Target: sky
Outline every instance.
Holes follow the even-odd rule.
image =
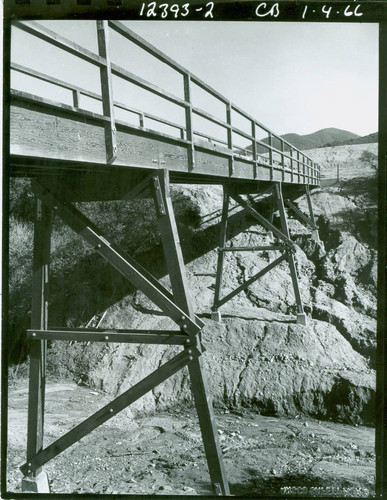
[[[292,133],[305,134],[329,127],[341,128],[363,136],[378,130],[378,24],[227,22],[198,22],[124,21],[127,26],[188,69],[192,73],[213,87],[228,99],[278,134]],[[13,29],[11,43],[12,61],[100,93],[99,69],[17,29]],[[110,38],[113,62],[178,96],[183,98],[183,85],[181,76],[111,30]],[[118,78],[113,79],[114,99],[183,124],[184,114],[183,109],[154,96]],[[90,50],[97,51],[96,29],[94,21],[41,21],[44,25]],[[71,93],[13,73],[11,83],[13,87],[71,104]],[[193,86],[194,104],[225,120],[225,106]],[[225,130],[195,117],[194,126],[223,139]],[[82,106],[99,112],[99,103],[83,98]],[[126,119],[136,122],[137,116],[117,111],[117,118]],[[247,126],[240,116],[234,116],[235,123],[245,131]]]

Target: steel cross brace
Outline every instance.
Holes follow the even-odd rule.
[[[299,287],[297,274],[293,255],[296,249],[295,245],[290,238],[282,195],[281,185],[278,183],[274,183],[271,187],[272,193],[280,215],[281,225],[281,230],[277,229],[273,224],[260,214],[246,201],[237,192],[235,187],[224,186],[224,194],[218,260],[215,289],[214,303],[212,307],[212,319],[220,321],[221,317],[218,308],[263,276],[286,259],[289,265],[297,306],[297,323],[306,325],[306,317],[303,309],[303,305]],[[224,252],[231,251],[230,247],[226,247],[226,239],[229,198],[232,197],[248,213],[271,232],[280,240],[278,244],[265,247],[252,247],[251,251],[262,250],[276,250],[283,249],[284,253],[241,285],[224,297],[220,299],[221,291],[221,284],[223,268]],[[243,246],[241,250],[246,251],[249,249]],[[237,251],[238,247],[233,250]]]
[[[50,460],[58,455],[95,429],[116,415],[124,409],[188,364],[201,355],[200,351],[194,347],[185,350],[174,357],[129,389],[123,393],[110,403],[102,408],[80,424],[65,434],[46,448],[39,451],[36,455],[29,458],[27,462],[19,468],[25,475],[31,474]]]
[[[37,194],[44,204],[53,209],[55,214],[59,216],[64,222],[87,241],[103,257],[133,284],[152,300],[164,313],[172,318],[180,327],[184,331],[189,335],[195,337],[203,325],[203,322],[196,317],[193,319],[189,317],[175,304],[171,295],[147,270],[140,265],[131,257],[123,252],[118,246],[111,243],[102,235],[100,231],[92,222],[73,206],[69,204],[65,204],[35,181],[34,182],[34,187]]]
[[[314,214],[312,202],[310,194],[310,190],[308,185],[305,185],[305,191],[308,207],[309,213],[309,217],[300,210],[288,199],[285,202],[288,207],[296,214],[300,221],[310,228],[312,232],[311,234],[311,238],[321,245],[321,241],[319,236],[318,227],[316,224]]]
[[[312,220],[312,219],[307,216],[296,207],[291,201],[287,199],[285,202],[288,207],[295,212],[296,215],[303,221],[306,226],[313,230],[317,230],[317,226],[316,225]]]
[[[229,490],[217,434],[217,430],[200,357],[205,350],[201,342],[201,330],[204,324],[194,313],[190,301],[184,266],[169,189],[168,171],[159,171],[153,178],[157,216],[173,291],[172,295],[147,271],[129,256],[125,255],[117,246],[108,242],[91,222],[73,206],[60,200],[36,181],[32,183],[39,210],[35,230],[36,239],[34,263],[35,288],[34,299],[36,303],[33,314],[37,319],[28,334],[32,339],[32,354],[37,350],[36,358],[31,358],[30,392],[27,461],[21,468],[24,473],[33,476],[41,470],[41,466],[160,383],[187,365],[191,377],[192,389],[198,414],[210,474],[216,495],[229,495]],[[49,214],[51,209],[90,244],[111,264],[145,294],[179,325],[181,333],[173,331],[116,330],[47,328],[47,312],[47,296],[45,283],[48,273],[49,251],[49,232],[39,222],[39,211]],[[185,350],[155,371],[84,422],[67,433],[47,448],[43,449],[44,382],[43,377],[45,362],[40,353],[47,339],[56,337],[65,340],[99,340],[184,345]]]

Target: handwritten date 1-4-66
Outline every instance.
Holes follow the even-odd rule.
[[[359,4],[350,4],[342,7],[337,10],[327,4],[321,6],[317,4],[307,5],[299,6],[302,10],[301,19],[307,19],[317,15],[323,19],[328,19],[335,16],[353,17],[360,17],[364,14],[360,11],[361,5]],[[261,2],[256,6],[255,13],[256,17],[261,18],[269,17],[270,18],[276,18],[280,17],[281,12],[279,3],[271,3]]]

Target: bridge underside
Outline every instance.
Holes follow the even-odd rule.
[[[109,166],[104,174],[86,170],[60,174],[54,167],[47,176],[47,163],[41,170],[38,159],[34,158],[32,187],[35,197],[35,224],[31,329],[26,333],[31,342],[27,461],[21,468],[26,477],[21,485],[24,492],[48,492],[42,466],[162,382],[184,367],[189,371],[214,493],[228,496],[229,490],[208,389],[200,358],[205,350],[202,334],[203,322],[195,314],[192,308],[182,254],[169,189],[169,172],[165,169],[119,169]],[[145,343],[182,346],[182,352],[157,369],[144,379],[46,448],[43,445],[45,363],[47,340]],[[176,330],[164,331],[122,330],[106,330],[95,328],[70,328],[49,325],[49,297],[50,231],[52,215],[58,216],[136,287],[148,296],[176,325]],[[213,315],[218,313],[219,307],[261,276],[285,260],[289,264],[297,305],[297,322],[305,324],[306,319],[298,286],[298,280],[293,255],[295,249],[288,232],[281,187],[286,185],[293,196],[299,196],[300,189],[309,194],[308,186],[287,184],[277,182],[240,180],[237,184],[231,179],[223,179],[225,198],[222,218],[220,247]],[[150,273],[103,236],[97,227],[72,205],[71,201],[89,201],[101,199],[117,199],[118,194],[121,200],[139,197],[153,197],[168,270],[171,279],[172,293],[165,289]],[[225,247],[229,197],[231,197],[277,238],[277,243],[261,250],[283,251],[282,255],[228,296],[220,298],[224,251],[231,250]],[[273,197],[273,211],[278,210],[281,222],[280,230],[258,213],[250,202],[250,194]],[[198,178],[188,172],[184,178],[188,182],[198,182]],[[310,219],[309,226],[314,229],[314,220]],[[174,180],[181,182],[180,174]]]

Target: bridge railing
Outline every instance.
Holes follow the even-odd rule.
[[[143,89],[184,109],[185,120],[184,124],[175,122],[115,100],[102,84],[102,95],[50,76],[14,62],[11,63],[11,70],[57,86],[72,92],[72,107],[82,113],[81,100],[82,95],[103,103],[106,110],[106,100],[111,99],[112,109],[120,109],[137,116],[139,129],[150,129],[145,126],[152,122],[159,123],[175,130],[179,139],[189,146],[190,169],[194,171],[194,146],[203,147],[203,141],[217,148],[220,153],[223,149],[231,162],[231,172],[234,158],[249,160],[255,169],[259,164],[275,166],[297,176],[301,175],[312,184],[318,184],[320,180],[320,167],[310,157],[231,102],[221,94],[185,68],[118,21],[107,21],[107,26],[183,76],[184,98],[179,97],[165,90],[110,61],[110,56],[107,52],[106,57],[96,54],[35,22],[23,22],[15,21],[14,26],[94,65],[102,70],[106,69],[109,80],[106,84],[111,87],[112,76],[122,79]],[[223,120],[199,107],[194,105],[192,97],[192,88],[193,84],[214,98],[224,106],[225,118]],[[226,139],[215,136],[194,126],[196,116],[214,124],[225,132]],[[111,122],[111,130],[115,131],[114,112],[109,116],[104,112],[100,119]],[[237,118],[244,120],[249,132],[236,126]],[[247,141],[247,146],[238,144],[238,141]],[[265,139],[258,139],[259,134],[266,134]],[[109,51],[108,43],[105,50]]]

